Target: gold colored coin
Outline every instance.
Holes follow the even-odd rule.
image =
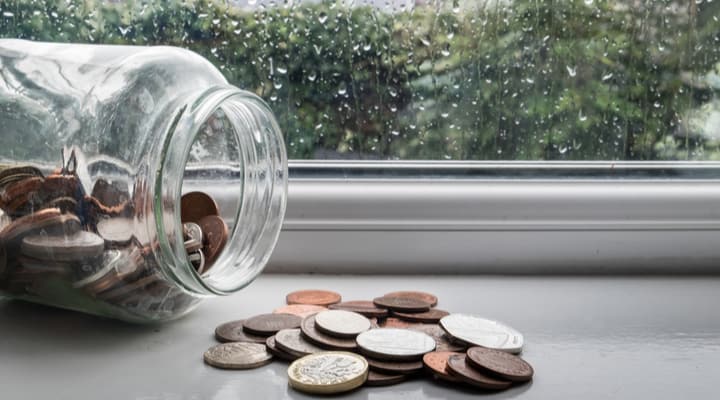
[[[288,373],[290,386],[299,391],[314,394],[335,394],[350,391],[363,385],[368,377],[368,363],[363,357],[353,353],[332,351],[317,353],[298,359],[289,366]]]

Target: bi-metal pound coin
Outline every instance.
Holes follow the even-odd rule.
[[[304,357],[293,362],[288,369],[289,382],[291,387],[300,391],[312,394],[336,394],[350,391],[364,385],[368,375],[368,362],[362,357],[350,352],[321,352]]]

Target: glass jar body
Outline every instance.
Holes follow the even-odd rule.
[[[208,61],[191,52],[175,48],[54,44],[0,39],[0,124],[4,145],[0,149],[0,295],[136,322],[153,322],[176,318],[192,310],[204,296],[233,293],[251,282],[263,268],[275,244],[285,210],[287,163],[281,136],[269,109],[258,97],[231,86]],[[200,239],[202,249],[188,248],[188,223],[182,214],[199,204],[180,205],[182,193],[200,190],[215,203],[215,213],[224,223],[222,248],[204,233]],[[214,246],[212,260],[206,259],[208,246]]]

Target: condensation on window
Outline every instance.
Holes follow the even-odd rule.
[[[0,36],[48,41],[181,46],[202,54],[217,66],[233,84],[262,96],[274,111],[284,133],[290,158],[298,159],[565,160],[717,160],[720,156],[720,0],[659,1],[537,0],[392,0],[298,1],[285,0],[187,1],[0,0]]]

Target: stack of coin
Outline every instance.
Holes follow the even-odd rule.
[[[155,258],[157,240],[149,239],[142,209],[143,185],[95,179],[89,195],[77,172],[79,168],[89,169],[77,161],[87,159],[72,150],[66,160],[64,151],[61,166],[46,175],[38,168],[31,166],[0,167],[0,290],[15,297],[84,309],[97,310],[96,302],[102,302],[129,319],[136,315],[139,320],[162,319],[177,315],[198,301],[165,278]],[[228,230],[213,199],[204,193],[194,192],[183,196],[181,205],[184,239],[189,261],[200,275],[205,274],[217,259],[228,238]]]
[[[339,293],[323,290],[301,290],[286,295],[288,305],[276,308],[273,314],[266,314],[226,323],[216,327],[215,336],[222,344],[214,346],[205,353],[205,361],[210,365],[221,368],[238,369],[254,368],[267,364],[272,357],[289,362],[288,376],[290,387],[300,391],[317,394],[341,393],[363,386],[386,386],[406,381],[410,377],[426,375],[451,387],[460,386],[496,391],[531,380],[534,373],[531,365],[516,355],[522,351],[524,339],[521,333],[503,323],[473,315],[451,313],[435,308],[439,298],[429,293],[413,291],[393,292],[372,300],[343,301]]]
[[[203,275],[211,268],[226,245],[228,237],[228,227],[221,217],[219,208],[214,200],[204,192],[191,192],[182,196],[181,203],[181,217],[184,231],[185,247],[189,258],[199,275]]]

